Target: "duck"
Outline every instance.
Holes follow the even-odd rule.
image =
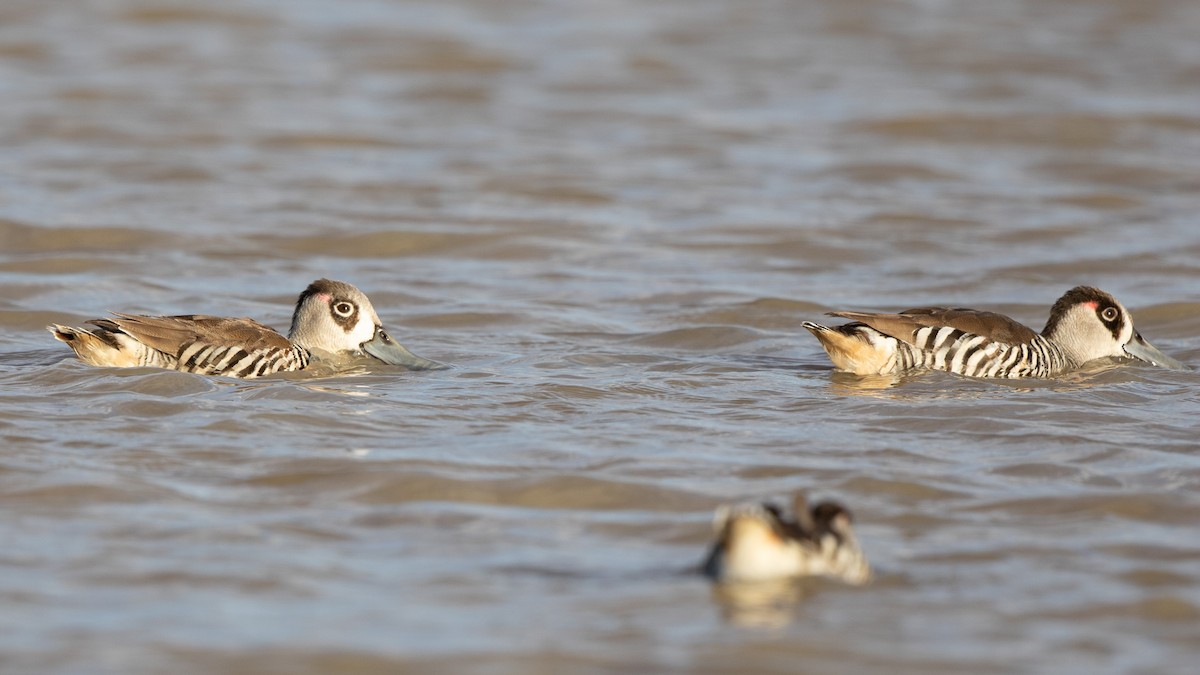
[[[1078,368],[1094,360],[1111,357],[1130,358],[1173,370],[1187,368],[1146,341],[1135,328],[1131,313],[1110,294],[1091,286],[1078,286],[1067,291],[1053,304],[1048,321],[1040,334],[1009,317],[998,313],[964,308],[927,307],[906,310],[899,313],[877,313],[834,311],[827,315],[849,319],[853,322],[834,327],[808,321],[801,324],[817,338],[837,369],[859,375],[895,375],[918,369],[941,370],[976,378],[1048,378]]]
[[[112,312],[112,317],[88,320],[89,327],[73,327],[57,324],[46,326],[54,338],[68,345],[82,362],[99,367],[156,367],[206,375],[214,375],[248,379],[279,372],[302,371],[317,361],[336,361],[363,356],[413,370],[442,369],[447,365],[415,355],[388,335],[368,297],[353,284],[322,278],[311,283],[298,297],[287,337],[270,327],[249,318],[230,318],[202,315],[152,316]]]
[[[863,585],[871,580],[871,569],[854,535],[851,513],[837,501],[823,501],[809,507],[804,493],[796,493],[792,501],[792,517],[787,517],[777,505],[766,502],[719,506],[715,512],[713,526],[717,537],[703,565],[704,573],[718,583],[773,582],[811,576],[829,577],[853,585]]]

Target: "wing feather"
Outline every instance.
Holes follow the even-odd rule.
[[[230,318],[201,315],[151,316],[113,313],[114,319],[99,319],[88,322],[108,330],[118,329],[151,348],[177,357],[189,345],[197,343],[220,346],[237,346],[248,351],[271,348],[289,349],[293,346],[285,337],[273,329],[250,318]]]
[[[924,327],[950,327],[969,334],[983,336],[994,342],[1013,344],[1030,343],[1038,334],[1031,329],[1002,314],[963,308],[930,307],[909,309],[896,314],[843,311],[830,312],[829,315],[850,319],[867,325],[881,332],[915,346],[915,332]]]

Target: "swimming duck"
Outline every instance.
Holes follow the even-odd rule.
[[[718,582],[759,582],[807,576],[828,576],[855,585],[865,584],[871,577],[870,568],[853,534],[851,513],[835,501],[820,502],[809,510],[803,493],[793,498],[793,519],[788,519],[774,504],[746,504],[718,507],[714,519],[714,528],[718,537],[704,564],[704,572]]]
[[[894,314],[836,311],[828,314],[854,321],[834,328],[810,321],[803,324],[820,342],[837,369],[861,375],[889,375],[920,368],[942,370],[973,377],[998,378],[1049,377],[1104,357],[1130,357],[1163,367],[1180,369],[1185,367],[1144,340],[1135,328],[1131,314],[1111,295],[1094,287],[1080,286],[1067,291],[1051,308],[1049,320],[1040,334],[1006,316],[997,313],[961,308],[917,308]]]
[[[334,360],[349,355],[368,355],[382,362],[414,369],[435,369],[447,366],[413,354],[389,336],[366,295],[349,283],[319,278],[298,297],[288,337],[250,318],[226,318],[200,315],[154,316],[113,313],[113,317],[86,321],[96,328],[77,328],[54,324],[46,327],[56,338],[70,346],[81,360],[95,366],[122,367],[158,367],[200,374],[252,378],[277,372],[304,370],[316,359]]]

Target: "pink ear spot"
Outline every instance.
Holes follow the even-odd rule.
[[[332,299],[332,295],[325,293],[319,293],[315,296],[320,300],[326,302],[330,302]],[[1092,303],[1093,305],[1096,303]]]
[[[1084,302],[1083,305],[1088,307],[1093,310],[1097,310],[1099,305],[1097,301],[1093,301]]]

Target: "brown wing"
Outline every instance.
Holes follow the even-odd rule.
[[[983,336],[995,342],[1011,344],[1029,343],[1038,333],[1002,314],[963,308],[947,308],[934,307],[909,309],[897,314],[881,314],[839,311],[828,314],[861,322],[883,333],[914,345],[914,333],[922,327],[940,327],[947,326],[970,334]]]
[[[109,330],[118,329],[153,349],[176,356],[188,345],[196,343],[235,346],[251,351],[262,348],[291,349],[291,344],[285,337],[273,329],[249,318],[229,318],[200,315],[158,316],[148,316],[114,313],[115,319],[99,319],[88,322]]]

